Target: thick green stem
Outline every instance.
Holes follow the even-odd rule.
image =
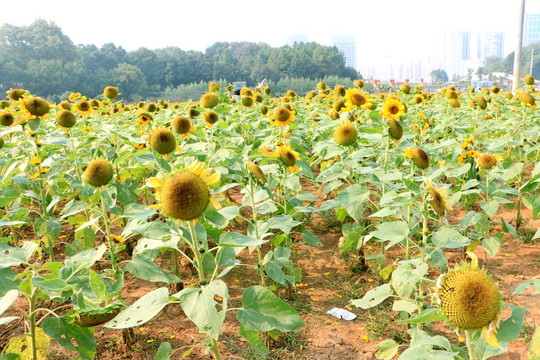
[[[28,318],[29,322],[29,326],[31,341],[31,345],[32,359],[38,359],[37,354],[37,340],[36,335],[37,337],[36,330],[37,327],[36,322],[36,306],[35,302],[36,298],[36,292],[34,288],[30,297],[29,298],[29,316]]]
[[[117,271],[117,265],[115,255],[114,246],[111,241],[110,232],[110,228],[108,220],[106,206],[102,193],[101,189],[98,190],[101,204],[102,215],[106,232],[106,241],[110,256],[113,273],[114,275]],[[116,278],[116,274],[114,277]]]
[[[200,284],[204,284],[205,280],[204,272],[202,262],[202,257],[200,253],[199,253],[196,236],[196,233],[193,221],[187,221],[190,232],[192,242],[193,243],[189,244],[192,249],[193,252],[196,260],[197,269],[199,277]]]
[[[466,338],[466,342],[469,358],[469,360],[476,360],[476,357],[473,344],[473,331],[475,331],[476,330],[467,329],[469,330],[465,330]]]
[[[390,137],[388,134],[387,139],[385,151],[385,155],[383,167],[384,175],[386,175],[389,155]],[[385,180],[383,180],[382,183],[382,188],[381,197],[385,194],[386,186]]]
[[[253,180],[250,176],[249,180],[249,184],[250,190],[249,189],[252,210],[253,224],[255,232],[256,238],[259,239],[259,234],[257,222],[257,214],[255,210],[254,192],[253,185]],[[262,246],[260,244],[257,248],[258,264],[257,266],[259,271],[260,281],[260,286],[265,286],[265,276],[263,266]]]
[[[211,348],[214,355],[215,360],[220,360],[221,358],[217,344],[217,340],[213,338],[211,338]]]

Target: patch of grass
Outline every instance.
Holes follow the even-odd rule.
[[[388,339],[392,339],[399,343],[406,343],[407,341],[406,335],[407,331],[407,326],[404,324],[399,322],[396,315],[391,308],[391,302],[386,301],[379,305],[366,311],[362,316],[366,321],[365,328],[371,338],[379,340]]]

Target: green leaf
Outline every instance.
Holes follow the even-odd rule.
[[[254,331],[249,329],[244,326],[240,325],[240,329],[239,333],[243,338],[247,340],[253,349],[260,355],[264,357],[270,353],[264,341],[260,337],[258,331]]]
[[[18,225],[27,224],[27,222],[21,221],[11,221],[4,219],[0,219],[0,227],[7,226]]]
[[[69,284],[65,281],[61,279],[46,279],[39,276],[34,276],[31,281],[32,285],[36,286],[51,298],[59,297],[61,292],[68,290],[73,288],[74,286]]]
[[[391,222],[387,222],[381,223],[377,225],[377,230],[370,234],[383,241],[389,241],[385,248],[386,250],[404,240],[405,240],[409,233],[409,227],[407,223],[403,221],[395,221]]]
[[[225,228],[228,224],[228,220],[227,218],[217,211],[211,208],[204,212],[204,218],[214,226],[220,229],[221,229]]]
[[[518,338],[522,328],[524,319],[525,313],[527,309],[523,307],[511,305],[507,305],[512,309],[512,315],[507,319],[500,323],[496,336],[498,340],[504,342],[508,343]]]
[[[458,231],[451,227],[447,226],[441,226],[433,235],[432,240],[434,245],[438,248],[462,248],[470,244],[470,239],[466,237],[461,235]]]
[[[482,241],[482,245],[488,254],[492,257],[496,255],[501,245],[500,241],[497,237],[493,236],[488,238],[484,238]]]
[[[289,234],[292,229],[297,226],[302,224],[301,222],[294,220],[292,216],[290,215],[281,215],[271,218],[268,222],[268,226],[272,229],[279,229],[283,231],[284,233]]]
[[[393,294],[390,284],[384,284],[367,292],[362,299],[356,299],[351,301],[352,305],[359,307],[363,309],[368,309],[373,307],[381,303]]]
[[[534,286],[535,290],[533,294],[540,294],[540,279],[533,279],[531,280],[522,282],[516,289],[513,293],[512,295],[521,294],[523,294],[526,289],[532,286]]]
[[[304,240],[308,244],[312,246],[322,246],[322,242],[320,240],[313,232],[306,230],[304,230],[301,235]]]
[[[65,348],[77,352],[82,360],[93,360],[96,352],[96,342],[94,336],[94,327],[81,327],[73,323],[73,318],[67,314],[61,317],[49,317],[44,320],[42,328],[45,333]]]
[[[507,222],[503,219],[501,219],[502,221],[502,230],[512,235],[514,239],[518,240],[518,235],[516,231],[511,224]]]
[[[35,132],[37,131],[39,127],[41,122],[40,118],[36,117],[35,117],[28,120],[28,125],[31,131]]]
[[[535,240],[540,238],[540,227],[536,232],[532,239],[530,240]]]
[[[179,297],[183,311],[186,315],[202,332],[207,334],[214,339],[217,339],[221,333],[221,328],[224,321],[227,309],[228,299],[228,289],[226,283],[220,280],[214,280],[209,285],[202,288],[196,288],[194,287],[185,289],[172,296]],[[217,295],[222,298],[221,303],[218,303],[214,297]],[[222,309],[218,311],[218,306]]]
[[[295,175],[291,176],[290,176],[282,180],[282,184],[287,188],[291,190],[296,192],[300,191],[301,188],[300,181],[299,177]]]
[[[158,153],[155,149],[152,148],[152,153],[155,161],[162,170],[167,174],[171,173],[171,167],[168,162],[164,159],[162,155]]]
[[[238,253],[245,247],[257,246],[262,245],[264,241],[250,237],[244,235],[236,232],[224,232],[220,237],[219,241],[219,245],[223,247],[238,247],[242,249],[238,249],[237,253]]]
[[[143,280],[153,282],[164,282],[170,284],[178,283],[182,281],[180,278],[166,271],[161,268],[151,259],[143,255],[133,256],[130,262],[122,266],[122,270],[129,272],[134,276]]]
[[[538,219],[538,215],[540,212],[540,196],[536,195],[531,195],[523,198],[524,202],[523,200],[524,205],[533,210],[533,219],[536,220]]]
[[[393,358],[397,353],[399,348],[399,344],[393,340],[391,339],[387,339],[380,343],[376,346],[379,351],[376,355],[377,359],[389,360]]]
[[[113,329],[118,329],[129,328],[142,325],[150,320],[160,312],[168,303],[169,292],[166,287],[163,287],[146,294],[120,313],[113,319],[103,325],[103,326]]]
[[[154,355],[154,360],[169,360],[171,355],[173,354],[172,345],[168,342],[165,342],[161,343],[155,356]]]
[[[265,331],[278,330],[287,332],[295,330],[305,325],[295,309],[285,302],[280,299],[267,288],[260,286],[251,286],[244,291],[242,297],[242,302],[243,306],[237,313],[238,320],[242,326],[254,331]]]
[[[62,214],[61,218],[63,219],[67,217],[75,215],[87,209],[88,204],[84,201],[75,201],[73,198],[71,201],[66,204],[61,214]]]
[[[137,203],[132,203],[127,205],[126,205],[123,213],[120,217],[125,217],[143,222],[145,222],[152,216],[156,214],[156,209],[151,209],[145,206],[141,205]]]
[[[1,315],[14,303],[18,296],[18,290],[9,290],[0,300],[0,315]]]
[[[392,310],[397,312],[402,311],[404,311],[410,314],[411,314],[418,310],[418,305],[412,301],[410,300],[396,300],[393,305]]]
[[[18,360],[45,360],[49,352],[50,340],[49,336],[44,332],[42,328],[38,327],[35,330],[35,336],[37,348],[37,359],[33,359],[32,352],[32,337],[28,334],[24,334],[12,340],[9,344],[3,351],[3,353],[10,354],[16,354],[20,357],[17,357]]]
[[[438,309],[426,309],[419,314],[412,317],[408,319],[401,321],[410,324],[429,323],[444,320],[447,318],[441,313],[440,313]]]
[[[484,202],[480,205],[481,207],[486,213],[491,220],[498,210],[500,204],[499,203],[497,200],[492,200],[489,202]]]
[[[27,261],[26,258],[25,253],[22,249],[15,247],[11,247],[5,244],[0,243],[0,254],[3,256],[0,256],[0,268],[8,268],[13,266],[17,266]]]
[[[540,359],[540,328],[537,328],[531,340],[529,348],[527,354],[527,359],[530,360],[535,360]]]
[[[79,269],[85,267],[91,267],[94,263],[102,258],[104,254],[107,250],[106,244],[102,244],[98,247],[82,251],[74,256],[72,256],[65,260],[65,265],[73,267]]]
[[[103,281],[99,276],[97,273],[92,270],[90,270],[90,274],[89,281],[90,284],[92,289],[99,299],[102,301],[105,299],[106,289],[106,287]]]

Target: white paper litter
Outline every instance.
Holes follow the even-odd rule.
[[[333,308],[326,313],[332,315],[339,319],[343,319],[349,321],[353,320],[358,316],[354,314],[345,309],[339,308]]]

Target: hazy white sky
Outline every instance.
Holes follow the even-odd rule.
[[[95,0],[84,2],[57,0],[52,1],[34,0],[2,1],[0,24],[27,25],[39,18],[54,22],[77,44],[94,44],[99,46],[110,41],[130,51],[144,46],[151,49],[173,46],[186,50],[204,50],[217,41],[241,41],[264,42],[275,47],[284,45],[291,34],[308,34],[311,41],[329,45],[331,35],[352,35],[357,43],[359,67],[387,59],[402,61],[430,56],[442,59],[443,32],[458,29],[476,31],[489,30],[506,32],[505,53],[513,52],[516,43],[518,14],[521,0],[310,0],[271,0],[267,1],[247,0],[223,0],[183,1],[161,0],[145,1]],[[527,11],[540,13],[540,0],[527,0]]]

